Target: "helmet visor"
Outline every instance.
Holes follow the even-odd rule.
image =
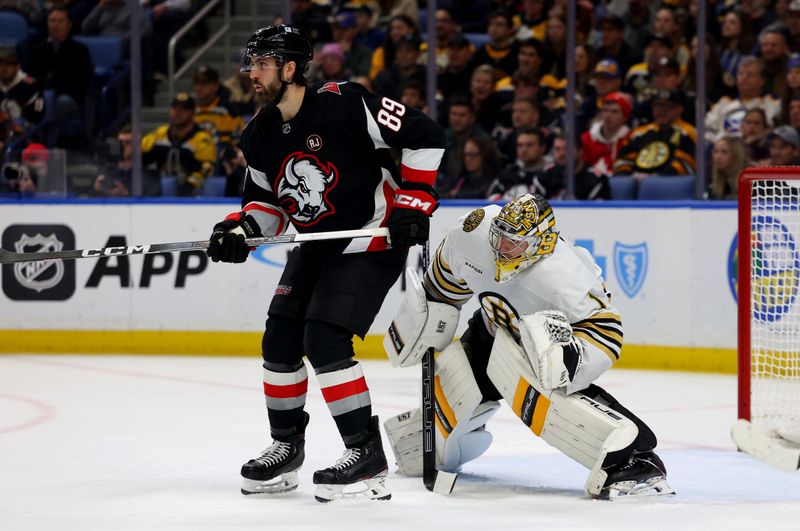
[[[262,50],[245,49],[240,68],[240,72],[248,73],[253,70],[262,71],[279,68],[282,58],[273,52],[265,52]]]

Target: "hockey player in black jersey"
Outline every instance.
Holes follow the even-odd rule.
[[[438,204],[433,185],[444,147],[444,131],[424,114],[347,82],[329,82],[307,88],[304,73],[312,52],[311,44],[302,30],[286,24],[258,29],[248,41],[243,69],[249,72],[255,91],[270,101],[248,124],[242,135],[242,149],[248,165],[242,208],[214,226],[208,253],[213,261],[243,262],[250,252],[244,237],[279,235],[291,224],[300,233],[379,227],[388,227],[390,237],[305,243],[293,250],[270,305],[262,344],[265,394],[273,444],[258,457],[242,466],[243,494],[283,492],[297,487],[297,471],[303,463],[307,416],[304,409],[308,378],[303,354],[309,359],[344,443],[345,453],[332,467],[315,472],[316,496],[320,502],[353,495],[385,500],[391,496],[384,480],[388,469],[376,417],[372,417],[369,391],[360,365],[354,359],[352,335],[365,336],[388,291],[403,270],[409,247],[427,241],[430,215]],[[363,482],[364,488],[354,494],[344,494],[344,487]],[[403,151],[399,168],[393,161],[389,147]]]

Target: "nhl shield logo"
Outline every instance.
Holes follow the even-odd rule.
[[[637,245],[626,245],[619,242],[615,242],[614,249],[614,261],[616,277],[623,291],[629,298],[633,298],[640,290],[644,282],[647,273],[648,261],[648,255],[647,244],[643,242]]]
[[[10,300],[27,301],[43,300],[58,301],[69,299],[75,291],[76,285],[75,261],[48,260],[2,265],[2,291]],[[11,225],[4,230],[1,238],[3,248],[12,249],[16,252],[49,252],[75,248],[75,236],[71,229],[65,225],[32,225]]]

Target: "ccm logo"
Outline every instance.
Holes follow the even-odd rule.
[[[395,202],[396,204],[412,208],[415,208],[426,211],[433,207],[431,202],[429,202],[420,200],[419,198],[403,194],[400,194],[395,197]]]
[[[128,246],[110,247],[102,249],[87,249],[82,252],[82,257],[93,257],[105,255],[106,256],[128,255],[135,254],[144,254],[148,252],[150,247],[149,245],[145,245],[141,246]]]

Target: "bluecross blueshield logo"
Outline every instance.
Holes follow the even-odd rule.
[[[636,245],[627,245],[619,242],[615,242],[614,249],[614,261],[616,277],[623,291],[629,298],[633,298],[640,290],[644,282],[647,273],[648,263],[648,251],[646,241]]]
[[[795,302],[800,284],[800,276],[797,271],[800,267],[800,256],[794,236],[780,220],[771,216],[762,215],[753,217],[752,226],[751,271],[751,294],[750,292],[753,319],[764,322],[777,322],[788,312]]]

